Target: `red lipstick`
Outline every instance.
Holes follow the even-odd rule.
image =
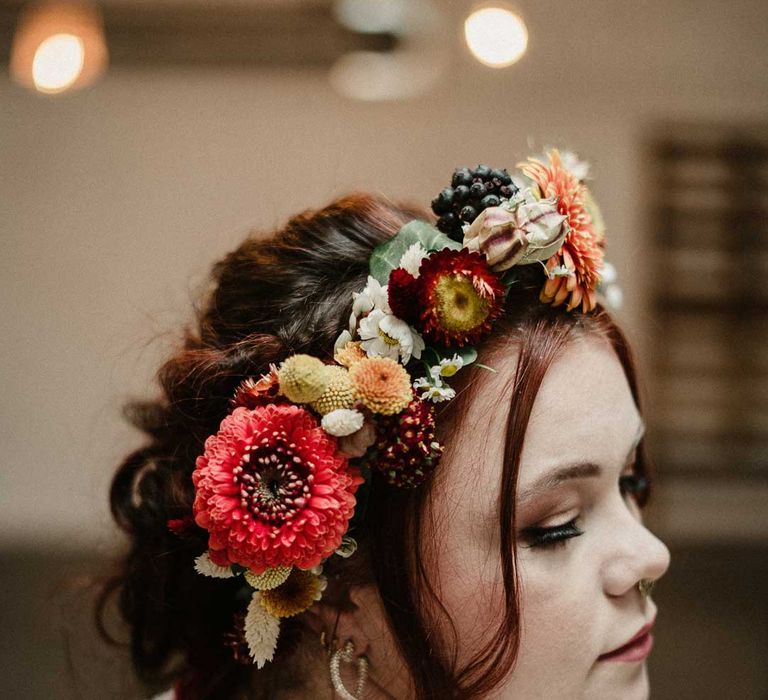
[[[643,660],[649,655],[653,645],[653,636],[650,631],[655,622],[655,618],[640,629],[628,642],[614,650],[597,657],[601,661],[623,661],[627,662]]]

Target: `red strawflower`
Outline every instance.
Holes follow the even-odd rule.
[[[483,255],[463,249],[459,250],[444,249],[433,253],[422,261],[420,268],[420,328],[426,340],[448,346],[474,345],[492,329],[492,321],[501,314],[506,290],[498,275],[492,271]]]
[[[251,409],[271,403],[287,402],[279,393],[279,377],[277,365],[270,363],[269,372],[263,375],[257,380],[250,377],[242,381],[238,386],[230,403],[231,408],[242,406]]]
[[[388,293],[388,302],[393,315],[412,325],[416,324],[420,315],[419,299],[420,281],[403,268],[396,268],[391,271],[388,281],[387,289]]]
[[[435,435],[435,414],[433,405],[417,397],[398,415],[377,417],[377,441],[371,456],[371,465],[380,470],[390,484],[400,487],[416,487],[426,479],[438,465],[443,449]]]
[[[196,492],[193,510],[197,524],[209,531],[209,557],[220,566],[235,563],[251,569],[258,574],[271,567],[294,565],[304,570],[316,566],[339,547],[355,507],[355,491],[363,481],[357,469],[350,466],[345,455],[338,451],[335,438],[322,430],[313,416],[304,408],[290,404],[274,404],[251,409],[238,407],[222,421],[219,432],[206,439],[204,454],[198,457],[192,477]]]

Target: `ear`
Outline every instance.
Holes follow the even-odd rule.
[[[307,625],[319,637],[325,631],[326,643],[333,649],[341,648],[346,640],[351,639],[354,644],[354,655],[358,656],[369,651],[370,641],[362,623],[361,610],[358,604],[360,600],[358,592],[353,589],[349,594],[349,601],[347,605],[340,607],[333,605],[322,600],[314,604],[309,610],[304,613],[304,619]],[[334,645],[333,640],[334,635],[337,640]]]

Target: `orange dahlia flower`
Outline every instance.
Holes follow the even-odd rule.
[[[541,301],[556,306],[566,302],[568,311],[581,305],[583,312],[594,310],[596,303],[596,289],[604,257],[603,249],[604,241],[602,231],[598,230],[588,209],[589,192],[586,186],[572,173],[563,166],[559,152],[555,148],[548,153],[549,165],[532,158],[524,163],[519,163],[517,167],[538,186],[542,197],[557,197],[558,211],[567,217],[569,229],[562,246],[546,263],[548,278],[540,294]]]

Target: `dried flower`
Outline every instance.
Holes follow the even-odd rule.
[[[358,398],[367,408],[376,413],[388,415],[397,413],[405,408],[412,398],[412,393],[410,377],[404,367],[394,360],[387,357],[369,357],[357,363],[349,370]]]
[[[382,286],[373,276],[369,275],[366,286],[361,292],[353,292],[353,307],[349,323],[349,332],[353,337],[356,331],[358,318],[362,315],[366,314],[374,310],[380,310],[386,313],[391,313],[388,302],[386,286]]]
[[[537,199],[529,188],[499,206],[486,208],[472,223],[464,234],[464,245],[469,250],[482,252],[493,270],[499,272],[508,269],[517,264],[527,264],[546,260],[558,250],[564,240],[567,228],[566,217],[558,212],[556,199]]]
[[[435,426],[435,418],[434,407],[419,398],[414,398],[403,412],[393,416],[385,416],[379,419],[377,440],[371,459],[371,466],[379,470],[392,485],[400,487],[414,487],[422,483],[437,466],[443,451],[443,447],[436,438],[434,430]]]
[[[269,372],[265,374],[257,381],[249,377],[242,381],[237,388],[233,397],[230,402],[231,407],[244,406],[251,409],[269,403],[278,402],[283,398],[278,395],[280,390],[278,369],[275,364],[270,363]]]
[[[211,559],[207,551],[195,559],[194,567],[197,572],[208,577],[219,578],[230,578],[234,576],[230,566],[222,566],[214,563]]]
[[[261,592],[255,591],[248,606],[244,624],[244,635],[251,657],[258,668],[262,668],[266,662],[273,659],[280,628],[280,620],[268,613],[261,603]]]
[[[409,247],[401,257],[398,267],[407,271],[413,278],[419,278],[419,268],[421,263],[424,258],[428,257],[428,252],[420,243],[416,242]]]
[[[442,358],[439,362],[439,364],[430,368],[430,374],[433,378],[438,379],[441,377],[450,377],[456,374],[464,365],[464,359],[458,354],[454,354],[452,358]]]
[[[419,301],[421,284],[417,276],[413,276],[408,270],[401,267],[393,269],[390,273],[387,287],[389,304],[393,315],[411,325],[417,324],[420,312]]]
[[[282,362],[279,371],[280,391],[291,401],[298,403],[307,403],[317,400],[327,388],[328,380],[327,367],[320,359],[304,354],[296,354],[289,357]]]
[[[491,330],[493,320],[501,314],[506,288],[481,254],[464,250],[444,249],[433,253],[421,263],[421,296],[420,301],[421,315],[421,329],[425,338],[445,346],[474,345]]]
[[[359,322],[359,332],[361,339],[361,346],[369,356],[378,357],[390,357],[396,361],[399,357],[403,364],[407,364],[412,355],[418,359],[425,347],[425,343],[419,334],[404,321],[379,309],[375,309]]]
[[[541,301],[556,306],[566,302],[569,311],[581,305],[584,312],[594,310],[596,303],[595,289],[599,279],[599,271],[603,263],[603,236],[596,230],[586,202],[588,190],[575,175],[563,166],[558,151],[554,149],[548,153],[548,165],[530,157],[527,163],[519,164],[524,174],[536,184],[543,197],[556,198],[559,212],[567,216],[568,231],[561,247],[546,263],[548,278],[540,294]]]
[[[350,409],[354,401],[354,388],[346,368],[330,365],[326,367],[327,385],[325,390],[316,401],[311,402],[311,407],[320,414],[324,415],[342,409]]]
[[[320,600],[322,593],[326,586],[326,579],[321,575],[316,575],[310,571],[294,568],[285,582],[275,588],[261,592],[261,602],[266,611],[271,615],[277,618],[290,617],[301,613],[308,609],[315,601]]]
[[[206,440],[204,454],[198,457],[192,477],[196,492],[193,508],[197,524],[209,531],[209,554],[215,563],[237,563],[259,574],[268,568],[293,565],[306,568],[316,565],[338,548],[354,510],[356,489],[363,481],[357,469],[349,465],[346,456],[337,451],[335,438],[327,434],[304,407],[289,404],[264,406],[251,410],[239,406],[221,422],[220,431]]]
[[[335,343],[334,350],[334,358],[335,362],[348,368],[361,359],[368,356],[362,349],[360,345],[360,341],[353,341],[350,332],[344,329]]]
[[[272,568],[266,569],[262,574],[256,574],[248,569],[243,575],[248,584],[257,590],[269,590],[282,584],[288,577],[292,571],[292,567],[279,566]]]
[[[376,430],[374,421],[369,418],[365,418],[362,426],[359,430],[352,434],[338,439],[338,449],[349,457],[362,457],[376,440]]]
[[[455,397],[456,393],[454,389],[443,384],[441,380],[438,378],[431,381],[425,377],[419,377],[413,384],[414,389],[426,389],[418,395],[422,400],[430,400],[434,402],[440,402],[449,400]]]
[[[337,437],[341,437],[350,435],[356,432],[362,427],[364,419],[363,414],[354,409],[337,409],[326,414],[323,418],[321,424],[322,428],[328,433]]]

